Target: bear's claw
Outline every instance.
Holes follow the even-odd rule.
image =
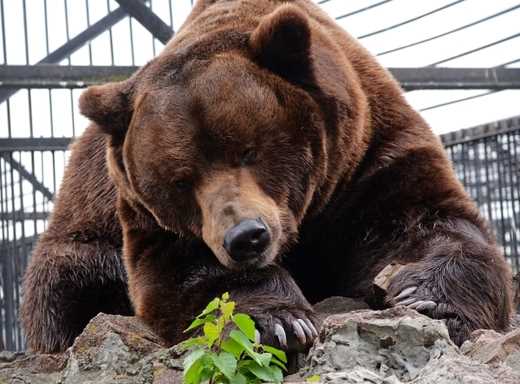
[[[279,345],[285,349],[289,348],[288,347],[287,343],[287,339],[285,331],[282,325],[276,323],[274,327],[274,331],[279,343]]]
[[[307,338],[311,340],[317,337],[318,333],[316,329],[312,323],[309,320],[305,319],[297,319],[303,329],[305,333]]]
[[[303,347],[311,345],[316,337],[318,336],[318,332],[316,328],[312,322],[307,319],[298,318],[290,324],[292,327],[292,332],[299,344]],[[283,325],[277,322],[276,322],[274,326],[274,333],[277,339],[280,346],[285,349],[290,349],[288,341],[287,333]]]
[[[436,303],[430,300],[426,301],[423,301],[419,300],[414,303],[409,305],[408,307],[412,309],[414,309],[419,312],[424,311],[430,311],[434,309],[437,305]]]
[[[399,301],[408,297],[417,290],[418,287],[416,286],[412,286],[405,289],[398,295],[393,299],[399,304]]]
[[[261,342],[261,335],[259,331],[255,329],[255,343],[257,343],[257,344]]]
[[[277,313],[272,315],[268,314],[254,316],[258,324],[262,342],[266,344],[274,344],[287,351],[301,351],[306,349],[311,346],[318,334],[316,327],[310,319],[301,311],[296,311],[296,313],[292,313],[288,310],[282,310]]]
[[[417,292],[418,286],[411,286],[401,291],[398,295],[394,297],[394,301],[396,305],[400,305],[405,306],[411,309],[414,309],[419,312],[430,312],[437,307],[437,303],[431,300],[421,300],[417,297],[410,296]]]

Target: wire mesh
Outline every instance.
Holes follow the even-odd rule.
[[[454,167],[455,172],[465,188],[478,205],[482,215],[486,218],[495,232],[497,239],[514,271],[520,271],[520,118],[507,120],[465,131],[443,136],[443,140]]]

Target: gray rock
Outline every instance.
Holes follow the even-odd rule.
[[[380,311],[363,310],[366,304],[351,299],[335,297],[328,299],[315,307],[326,317],[318,339],[305,359],[299,372],[287,378],[287,382],[304,383],[309,376],[318,374],[322,383],[370,384],[520,384],[520,328],[504,335],[491,331],[476,331],[460,350],[450,340],[443,321],[433,320],[412,310],[401,307]],[[180,384],[182,380],[182,356],[176,348],[165,348],[158,337],[136,318],[100,314],[93,319],[66,353],[53,355],[24,354],[4,352],[0,353],[0,383],[71,384],[103,384],[107,383],[124,384],[144,383],[157,384]]]
[[[43,354],[11,354],[7,361],[3,360],[0,363],[0,383],[21,384],[29,383],[34,384],[54,384],[58,382],[61,376],[61,372],[65,366],[66,362],[66,356],[62,354],[53,355]]]
[[[180,356],[174,349],[167,349],[162,346],[159,338],[152,333],[141,321],[134,317],[115,316],[99,314],[88,325],[83,332],[76,340],[68,352],[68,361],[63,373],[62,384],[71,384],[94,383],[98,384],[113,383],[123,384],[144,383],[181,383],[182,368]]]
[[[137,318],[99,314],[87,326],[68,351],[62,354],[49,355],[29,354],[15,357],[13,361],[4,363],[0,362],[0,383],[71,384],[139,384],[143,383],[158,384],[180,384],[182,380],[182,357],[175,348],[164,348],[157,337]],[[13,357],[8,356],[7,361]]]
[[[458,354],[457,347],[451,342],[445,325],[440,321],[432,320],[412,310],[400,306],[383,311],[362,310],[340,315],[332,315],[324,322],[319,339],[310,351],[307,362],[307,366],[303,371],[304,375],[325,374],[335,372],[354,370],[358,367],[362,367],[379,376],[382,379],[393,376],[402,381],[409,381],[415,379],[430,361],[443,355],[454,356]]]
[[[323,319],[331,315],[351,312],[352,311],[364,309],[369,309],[368,304],[363,301],[350,298],[347,297],[333,296],[322,301],[314,305],[315,310]]]
[[[508,366],[515,372],[520,375],[520,329],[516,329],[504,335],[491,330],[479,330],[472,333],[471,338],[462,345],[461,350],[465,355],[479,362],[492,365],[498,365],[502,363]]]
[[[451,357],[443,356],[438,359],[433,360],[422,370],[417,378],[410,383],[413,384],[520,384],[520,376],[515,375],[511,370],[504,366],[490,367],[462,356]]]

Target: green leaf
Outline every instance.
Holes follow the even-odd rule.
[[[253,364],[258,365],[257,363],[252,360],[248,359],[244,360],[244,359],[238,361],[238,366],[237,371],[245,376],[249,383],[254,380],[258,380],[258,378],[250,371],[249,367]]]
[[[208,304],[201,314],[197,316],[199,318],[209,314],[213,312],[219,308],[220,300],[219,298],[215,298]]]
[[[240,331],[236,330],[232,330],[230,333],[229,337],[235,341],[239,344],[244,348],[244,352],[260,365],[261,365],[261,362],[259,358],[259,354],[254,351],[253,346],[253,345],[249,340],[245,334]]]
[[[276,357],[276,358],[284,363],[287,363],[287,357],[284,351],[278,349],[268,345],[262,345],[263,350],[270,353]]]
[[[235,302],[230,302],[222,303],[221,301],[220,309],[223,317],[226,321],[230,319],[233,313],[235,306]]]
[[[192,365],[198,361],[204,356],[206,352],[205,351],[200,349],[201,350],[196,350],[192,352],[185,358],[183,362],[183,366],[185,370],[189,370]]]
[[[282,362],[276,358],[273,358],[270,364],[273,365],[273,364],[281,368],[282,370],[287,371],[286,364]]]
[[[271,366],[270,368],[272,375],[274,378],[274,382],[277,383],[281,383],[283,380],[283,374],[282,370],[278,367]]]
[[[238,328],[253,342],[255,342],[255,324],[251,317],[246,314],[240,313],[238,313],[233,316],[233,321]]]
[[[283,375],[281,369],[277,367],[273,366],[269,367],[264,367],[257,364],[253,361],[250,361],[248,365],[243,366],[257,377],[263,381],[270,382],[280,383],[283,379]]]
[[[223,316],[222,316],[217,319],[216,324],[219,334],[221,334],[225,326],[226,322]]]
[[[200,376],[201,372],[204,368],[203,363],[203,359],[207,353],[203,350],[195,350],[186,357],[183,362],[184,372],[184,384],[199,383],[200,381]]]
[[[207,367],[203,367],[203,368],[199,375],[199,381],[202,383],[207,382],[213,377],[215,372],[214,367],[210,367],[206,366]]]
[[[263,366],[267,367],[269,366],[271,362],[272,356],[270,353],[260,353],[262,354],[257,354],[258,358],[259,362],[260,360],[260,365]]]
[[[204,334],[205,335],[207,339],[207,344],[210,348],[219,337],[220,335],[220,331],[218,326],[212,323],[205,323],[203,328]]]
[[[230,338],[227,338],[221,345],[221,349],[232,354],[238,359],[239,359],[242,354],[243,350],[244,352],[244,347],[240,344]]]
[[[179,347],[183,350],[187,350],[192,348],[195,346],[205,346],[207,343],[207,339],[202,336],[198,336],[200,337],[196,337],[188,339],[180,343]]]
[[[215,366],[224,374],[224,376],[230,380],[235,376],[235,372],[237,367],[237,359],[231,354],[227,352],[222,352],[218,355],[212,354],[211,357]]]
[[[321,376],[319,375],[313,375],[306,378],[306,382],[311,383],[316,383],[321,381]]]
[[[185,333],[190,331],[194,329],[199,327],[205,323],[205,319],[203,318],[196,318],[189,326],[189,327],[182,332],[186,332]]]
[[[207,322],[211,322],[215,321],[216,317],[214,315],[210,314],[203,317],[197,317],[184,332],[188,332],[199,327],[205,323]]]
[[[240,373],[238,373],[230,379],[230,384],[247,384],[247,380],[245,376]]]
[[[222,294],[222,300],[227,302],[229,300],[230,296],[229,292],[226,292]]]

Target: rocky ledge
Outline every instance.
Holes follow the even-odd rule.
[[[380,311],[367,310],[364,304],[344,298],[331,298],[318,305],[317,309],[325,319],[319,337],[306,357],[301,358],[298,372],[286,378],[286,382],[305,382],[308,377],[318,374],[321,382],[329,383],[414,384],[493,384],[520,384],[520,328],[503,335],[491,330],[475,331],[470,339],[460,349],[450,341],[446,327],[442,321],[433,320],[412,310],[401,307]],[[136,318],[99,314],[88,325],[69,350],[62,354],[50,355],[0,353],[0,383],[71,384],[93,383],[100,384],[110,383],[125,384],[141,383],[162,384],[182,382],[182,357],[177,348],[165,348],[161,346],[158,338]]]

